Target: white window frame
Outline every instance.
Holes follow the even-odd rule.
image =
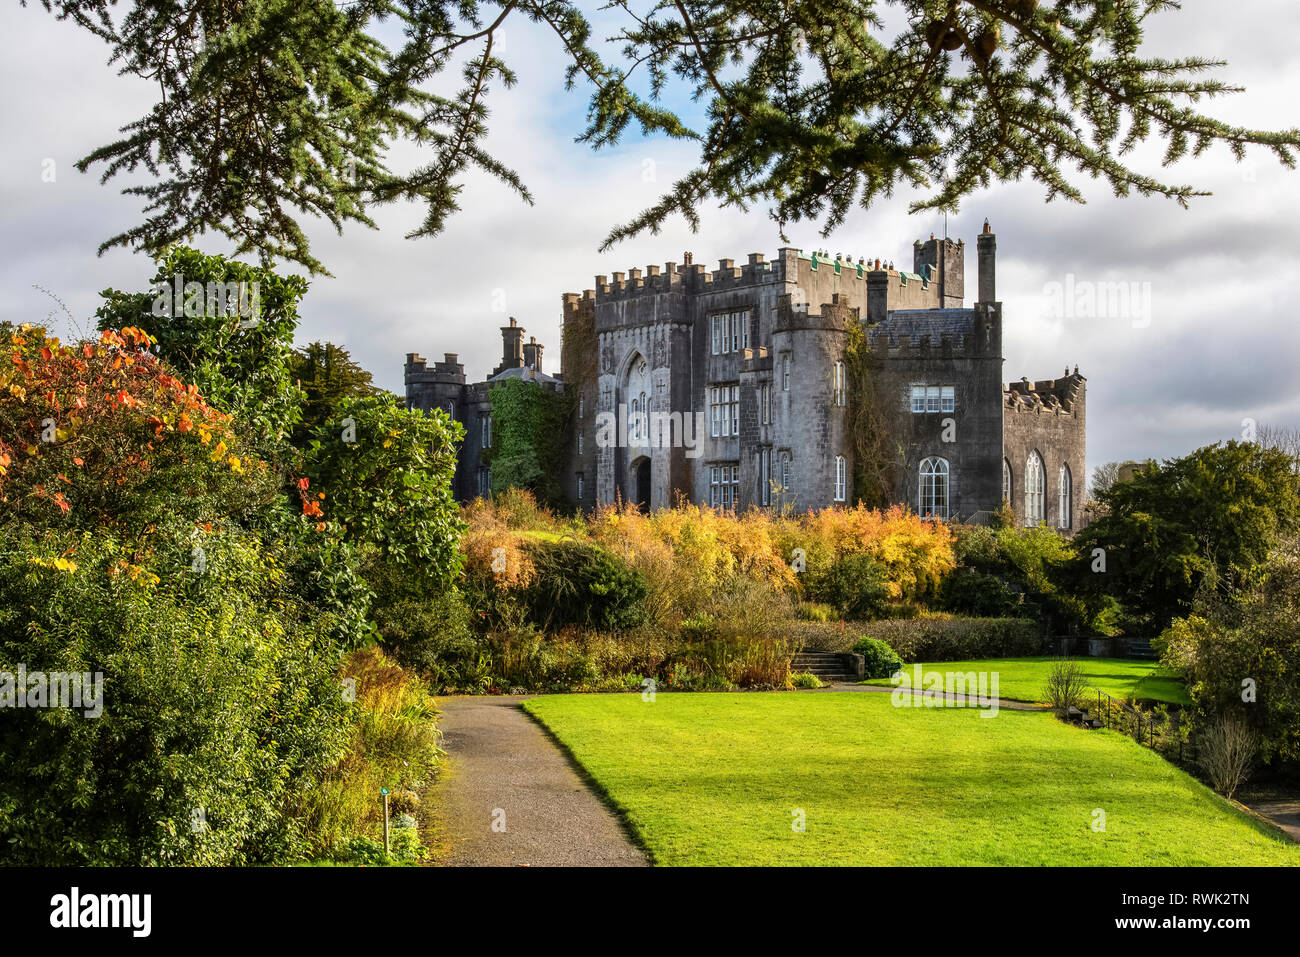
[[[584,473],[578,472],[576,476],[576,482],[577,500],[581,502],[584,498]]]
[[[1004,502],[1009,506],[1013,501],[1013,494],[1014,494],[1012,473],[1010,463],[1005,457],[1002,464],[1003,471],[1002,476],[1002,497]]]
[[[925,412],[925,405],[926,387],[922,384],[912,384],[910,388],[911,412],[917,414]]]
[[[845,364],[843,360],[836,360],[833,365],[832,376],[833,398],[833,404],[838,407],[845,407],[847,399],[846,376]]]
[[[759,401],[760,403],[760,422],[765,425],[771,424],[771,387],[770,383],[763,383],[760,387]]]
[[[709,503],[711,507],[723,510],[734,510],[739,499],[739,466],[735,464],[716,464],[710,466],[710,484]]]
[[[791,383],[791,356],[787,353],[782,355],[782,392],[789,392]]]
[[[955,386],[941,386],[941,412],[950,413],[955,411]]]
[[[846,458],[842,455],[835,456],[835,477],[834,502],[845,502],[847,498],[847,463]]]
[[[938,456],[931,456],[922,460],[918,469],[918,515],[924,519],[939,520],[947,520],[950,516],[951,492],[951,467],[948,460]]]
[[[939,385],[926,385],[926,413],[940,412],[941,394]]]
[[[792,469],[792,458],[791,453],[787,451],[783,451],[780,455],[780,482],[783,492],[788,491],[790,484]]]
[[[739,386],[735,385],[709,386],[710,426],[711,437],[725,437],[738,436],[740,420],[739,409]]]
[[[717,313],[710,316],[711,355],[733,354],[750,346],[750,309],[743,310]]]
[[[1045,520],[1045,467],[1042,459],[1037,450],[1032,450],[1027,458],[1024,481],[1025,491],[1025,506],[1024,525],[1032,528]]]
[[[480,435],[481,447],[485,449],[491,448],[492,444],[492,422],[490,414],[480,417]]]

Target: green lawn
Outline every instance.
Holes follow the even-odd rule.
[[[1001,710],[991,719],[969,709],[892,707],[889,695],[846,693],[660,693],[653,703],[633,695],[565,695],[528,699],[522,705],[566,745],[628,821],[656,863],[672,865],[1206,865],[1297,864],[1297,846],[1277,836],[1150,751],[1117,732],[1085,730],[1061,723],[1048,713]],[[1094,809],[1105,811],[1105,832],[1093,831]],[[797,809],[807,815],[804,833],[791,829]]]
[[[1081,666],[1088,684],[1120,700],[1131,698],[1181,704],[1189,704],[1182,681],[1161,667],[1157,662],[1085,657],[1076,659]],[[1008,700],[1040,702],[1045,700],[1044,691],[1051,665],[1060,659],[1052,657],[972,660],[923,664],[923,669],[946,672],[997,672],[999,681],[998,696]],[[890,685],[890,679],[872,679],[865,684]],[[910,677],[913,665],[906,666]]]

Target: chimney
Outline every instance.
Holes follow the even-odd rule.
[[[543,372],[542,365],[543,344],[538,344],[535,337],[530,337],[529,342],[523,345],[523,357],[524,365],[534,370],[539,373]]]
[[[996,301],[995,277],[996,245],[996,238],[986,218],[981,234],[977,238],[978,287],[978,300],[982,303],[991,303]]]
[[[524,366],[522,340],[524,329],[518,326],[515,317],[510,317],[508,326],[501,327],[503,342],[503,356],[501,369],[520,368]]]

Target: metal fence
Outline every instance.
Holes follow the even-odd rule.
[[[1081,710],[1079,720],[1087,725],[1096,720],[1097,726],[1126,733],[1140,744],[1151,748],[1169,760],[1182,766],[1194,765],[1197,757],[1194,745],[1189,736],[1187,727],[1178,708],[1160,707],[1145,711],[1125,701],[1116,699],[1099,689],[1089,687],[1086,699],[1088,710]]]

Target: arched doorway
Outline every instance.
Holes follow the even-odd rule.
[[[642,457],[633,463],[634,487],[635,502],[638,507],[644,510],[648,510],[650,505],[651,491],[651,460],[647,457]]]

